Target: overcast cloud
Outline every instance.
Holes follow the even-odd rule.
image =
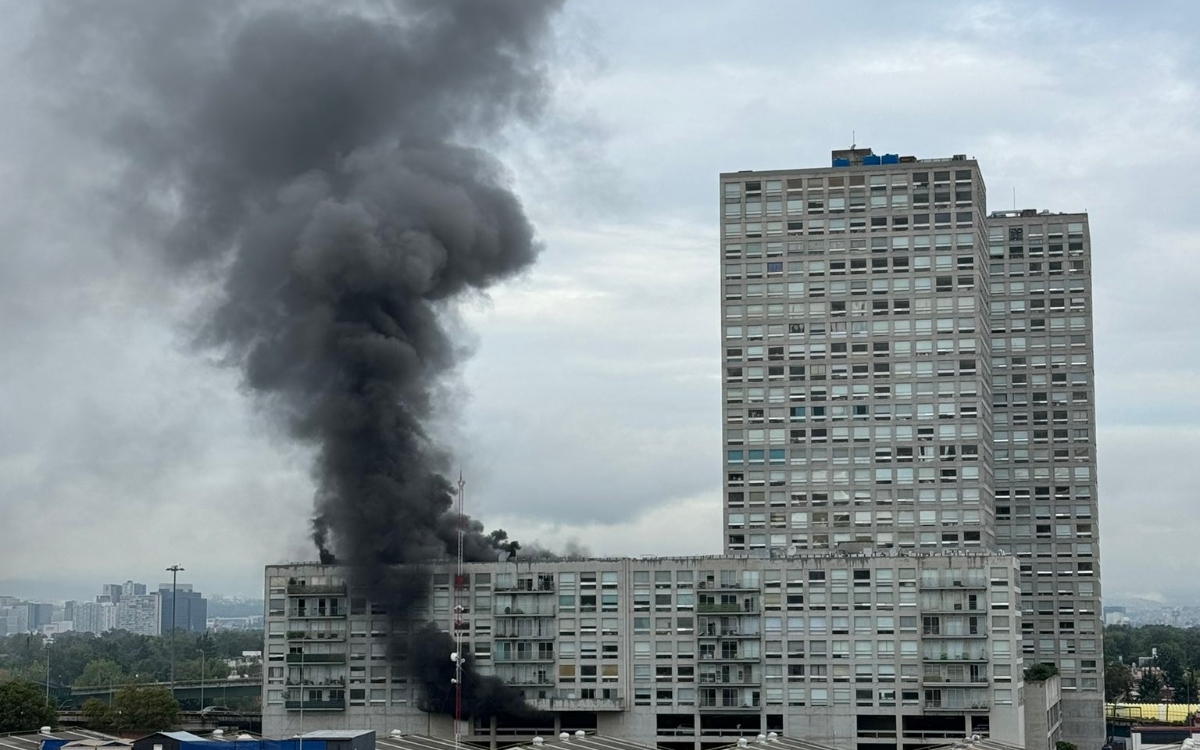
[[[453,390],[460,408],[441,427],[463,459],[470,513],[518,538],[560,547],[573,539],[595,554],[706,554],[720,551],[717,174],[727,170],[820,166],[856,132],[857,144],[925,158],[967,153],[980,161],[993,210],[1017,206],[1091,212],[1095,276],[1102,564],[1106,594],[1200,598],[1189,554],[1199,536],[1200,359],[1191,308],[1200,279],[1200,237],[1192,176],[1200,171],[1198,16],[1193,4],[923,3],[802,5],[794,2],[604,2],[571,2],[558,20],[554,103],[538,129],[504,133],[501,154],[546,248],[532,272],[461,309],[464,338],[475,350]],[[0,593],[86,596],[103,582],[134,578],[156,584],[176,561],[204,591],[258,594],[264,563],[314,558],[307,536],[312,497],[307,456],[272,428],[238,387],[238,378],[186,344],[203,284],[166,286],[147,270],[141,254],[113,242],[97,191],[112,181],[113,157],[65,128],[23,51],[32,33],[32,3],[5,0],[0,9],[12,21],[0,35],[0,97],[6,104],[0,132]]]

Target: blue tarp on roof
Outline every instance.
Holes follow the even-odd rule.
[[[188,741],[180,743],[179,750],[327,750],[327,744],[325,740],[305,737],[303,740],[296,738],[282,740],[264,739],[259,738],[243,740],[210,740]]]

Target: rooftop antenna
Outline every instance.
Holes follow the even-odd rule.
[[[454,740],[456,750],[460,747],[462,730],[462,668],[464,660],[462,638],[463,627],[462,616],[463,612],[464,566],[463,548],[465,539],[464,490],[465,483],[461,470],[458,481],[457,506],[457,566],[455,580],[453,626],[455,650],[451,657],[455,664],[455,676],[453,680],[455,691],[455,731]]]
[[[1017,208],[1016,189],[1014,185],[1013,190],[1013,210],[1016,212]]]
[[[852,142],[851,151],[855,150],[856,146],[856,134],[855,130],[852,130]]]

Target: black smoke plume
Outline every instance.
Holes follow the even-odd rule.
[[[523,271],[538,254],[533,229],[501,166],[482,145],[507,125],[536,118],[548,96],[544,48],[558,0],[418,0],[353,4],[304,2],[232,4],[186,0],[95,0],[48,4],[34,55],[50,69],[71,115],[123,156],[121,181],[112,196],[120,208],[122,237],[158,246],[173,273],[220,287],[199,338],[243,372],[245,386],[296,439],[315,446],[317,495],[312,534],[323,560],[347,565],[354,585],[383,607],[412,641],[398,647],[427,689],[429,708],[440,711],[450,663],[447,637],[411,621],[426,601],[429,563],[458,551],[450,456],[428,436],[438,388],[462,353],[445,325],[455,301]],[[473,673],[464,682],[467,704],[481,715],[525,710],[515,693]],[[463,552],[468,560],[491,560],[514,544],[468,521]]]

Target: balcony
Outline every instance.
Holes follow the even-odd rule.
[[[990,703],[987,701],[976,701],[954,705],[950,705],[943,701],[924,701],[924,708],[926,712],[954,712],[977,711],[985,711],[990,710]]]
[[[714,613],[719,614],[735,614],[743,612],[742,606],[736,603],[719,603],[711,602],[709,603],[701,602],[697,604],[697,611],[702,614]],[[753,611],[757,612],[757,608]]]
[[[307,710],[330,711],[341,711],[345,710],[345,705],[344,700],[289,700],[285,701],[285,710]]]
[[[495,584],[494,591],[498,593],[537,594],[555,594],[556,590],[552,582],[531,585],[520,582],[512,584]]]
[[[702,700],[699,704],[700,711],[736,711],[757,710],[762,706],[761,701],[757,702],[748,702],[734,701],[728,704],[721,703],[719,700],[712,702]]]
[[[714,653],[710,654],[701,652],[699,659],[704,662],[756,662],[760,661],[762,657],[757,655],[753,656],[735,653]]]
[[[316,609],[312,610],[296,610],[288,612],[288,618],[299,620],[324,619],[346,619],[347,615],[346,611],[335,609]]]
[[[528,677],[516,676],[512,677],[498,673],[496,676],[503,680],[506,684],[516,687],[539,687],[552,686],[556,684],[555,680],[545,677]]]
[[[980,570],[978,575],[971,575],[965,576],[960,574],[956,575],[924,576],[920,579],[920,590],[956,589],[987,590],[987,579]]]
[[[732,675],[727,677],[720,675],[712,675],[700,674],[698,680],[699,684],[705,685],[726,686],[755,686],[763,684],[760,676],[756,675],[748,675],[740,677]]]
[[[922,684],[929,685],[945,685],[949,686],[966,685],[985,685],[989,684],[989,678],[985,677],[972,677],[965,675],[960,677],[947,675],[922,675]]]
[[[286,663],[291,664],[315,665],[322,664],[345,664],[347,655],[343,653],[317,654],[300,654],[290,653],[286,655]]]
[[[965,639],[988,638],[986,628],[978,628],[976,632],[960,632],[956,633],[942,632],[923,632],[923,638],[942,639]]]
[[[287,631],[287,640],[292,641],[314,641],[337,642],[346,640],[346,632],[329,632]]]
[[[748,592],[759,593],[760,589],[758,585],[749,586],[740,582],[730,583],[719,583],[708,581],[701,581],[697,583],[696,588],[700,590],[713,591],[713,590],[726,591]],[[751,526],[750,529],[765,528],[760,526]]]
[[[985,605],[981,602],[977,602],[975,606],[970,608],[966,602],[937,602],[939,603],[923,604],[920,608],[922,613],[931,614],[986,614],[987,610]]]
[[[762,632],[743,632],[737,629],[729,628],[724,629],[712,630],[699,633],[699,638],[741,638],[758,639],[762,636]]]
[[[578,699],[556,698],[540,698],[536,699],[527,699],[526,703],[535,708],[542,711],[573,711],[596,712],[617,712],[625,710],[625,699],[621,698],[611,699]]]
[[[977,652],[972,652],[952,653],[948,652],[940,653],[927,653],[923,655],[923,661],[928,662],[988,662],[988,657],[985,651],[979,651]]]
[[[556,660],[553,654],[541,655],[524,655],[493,653],[493,661],[498,664],[529,663],[552,663]]]
[[[538,607],[514,607],[510,605],[494,605],[493,610],[493,616],[518,617],[555,617],[555,600],[551,599],[540,599]]]
[[[330,584],[316,585],[300,583],[288,583],[286,590],[288,595],[295,596],[345,596],[347,591],[345,584]]]

